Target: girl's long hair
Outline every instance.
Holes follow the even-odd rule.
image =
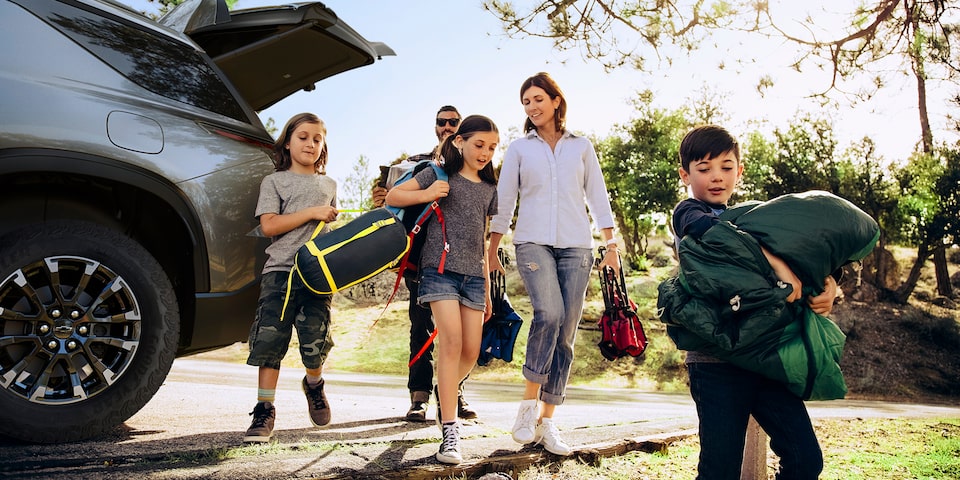
[[[565,119],[567,108],[565,97],[555,80],[547,72],[540,72],[526,79],[523,83],[520,90],[520,94],[521,102],[524,93],[530,88],[535,86],[541,88],[548,94],[551,100],[560,97],[560,103],[554,113],[554,120],[555,126],[558,132],[564,131],[565,127]],[[524,133],[528,132],[536,128],[532,121],[527,117],[524,124]]]
[[[450,176],[460,171],[464,164],[464,159],[459,149],[454,145],[454,141],[457,136],[467,140],[476,133],[487,132],[500,133],[492,120],[482,115],[470,115],[461,121],[456,132],[448,136],[440,146],[439,155],[443,162],[443,170]],[[492,163],[488,162],[478,173],[480,178],[485,182],[496,184],[497,180]]]
[[[275,171],[286,171],[292,166],[292,160],[287,145],[294,131],[303,123],[319,124],[324,137],[324,143],[318,159],[314,164],[315,171],[320,174],[324,174],[328,156],[327,131],[324,123],[319,117],[312,113],[300,113],[290,118],[284,127],[273,146]]]

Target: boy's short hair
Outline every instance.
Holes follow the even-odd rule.
[[[696,127],[687,133],[680,144],[679,155],[682,168],[687,172],[691,162],[707,158],[712,158],[727,152],[732,151],[738,162],[740,161],[740,148],[737,139],[724,128],[716,125],[704,125]]]

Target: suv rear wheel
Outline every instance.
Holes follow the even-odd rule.
[[[86,222],[59,221],[25,227],[0,239],[4,247],[0,262],[0,434],[33,442],[59,442],[76,440],[96,435],[121,423],[143,407],[160,387],[171,366],[177,345],[179,314],[175,295],[167,275],[150,253],[135,241],[105,227]]]

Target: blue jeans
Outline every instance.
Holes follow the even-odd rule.
[[[583,303],[593,264],[592,250],[585,248],[559,248],[527,243],[516,245],[517,266],[533,308],[533,318],[530,324],[523,375],[527,380],[541,385],[540,400],[553,405],[562,405],[574,355],[574,344],[578,326],[582,318]]]
[[[697,480],[739,480],[748,419],[751,414],[770,438],[770,447],[780,458],[780,470],[775,477],[780,480],[794,480],[817,479],[823,467],[822,453],[803,400],[794,395],[781,383],[727,363],[713,363],[700,362],[687,364],[691,394],[695,402],[699,419],[699,432],[701,447]]]

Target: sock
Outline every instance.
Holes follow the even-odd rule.
[[[270,404],[275,400],[276,389],[266,389],[258,388],[257,395],[257,401]]]
[[[316,386],[317,384],[321,382],[322,379],[320,375],[314,376],[309,374],[305,374],[308,385],[312,386]]]

